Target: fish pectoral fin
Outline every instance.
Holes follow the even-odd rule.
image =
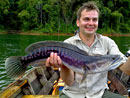
[[[87,75],[87,68],[84,66],[83,68],[84,72],[81,82],[81,83],[86,79]]]
[[[83,75],[83,77],[81,81],[81,83],[86,79],[87,75],[86,71]]]

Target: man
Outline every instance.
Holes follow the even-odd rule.
[[[118,64],[113,66],[112,65],[110,69],[120,68],[120,70],[130,75],[130,58],[128,58],[127,63],[125,57],[119,50],[117,46],[113,40],[107,37],[100,35],[96,33],[98,26],[99,13],[99,9],[97,7],[94,2],[89,2],[85,4],[78,10],[77,15],[77,19],[76,23],[79,28],[80,31],[74,36],[64,41],[68,43],[73,44],[87,52],[90,55],[94,55],[92,56],[99,55],[116,54],[120,55],[124,59]],[[60,98],[123,98],[125,97],[118,94],[115,94],[111,92],[108,91],[107,80],[107,76],[108,72],[104,72],[93,74],[87,74],[87,76],[85,80],[81,83],[81,80],[83,76],[77,73],[75,73],[71,70],[64,66],[60,58],[57,54],[58,53],[51,53],[50,57],[48,58],[46,62],[46,66],[52,66],[61,68],[60,76],[66,84],[63,90],[62,91],[62,95],[61,93]]]

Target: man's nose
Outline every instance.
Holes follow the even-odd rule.
[[[94,24],[93,20],[91,18],[88,23],[91,25]]]

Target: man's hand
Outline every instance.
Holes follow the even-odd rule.
[[[46,66],[51,66],[59,68],[63,65],[62,60],[60,58],[57,54],[58,53],[53,53],[53,52],[49,55],[51,56],[47,58],[46,62]]]
[[[71,86],[73,84],[74,80],[74,72],[66,67],[66,66],[63,65],[62,61],[58,55],[56,54],[58,53],[53,53],[53,52],[49,55],[51,56],[47,58],[46,62],[46,66],[51,66],[61,68],[60,75],[60,76],[65,83],[67,85]]]

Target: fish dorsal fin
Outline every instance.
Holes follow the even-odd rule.
[[[78,52],[85,55],[88,55],[87,52],[84,51],[80,49],[76,46],[71,44],[59,41],[41,41],[34,43],[28,46],[25,50],[26,53],[30,53],[39,48],[44,47],[60,47],[70,49],[74,51]]]

